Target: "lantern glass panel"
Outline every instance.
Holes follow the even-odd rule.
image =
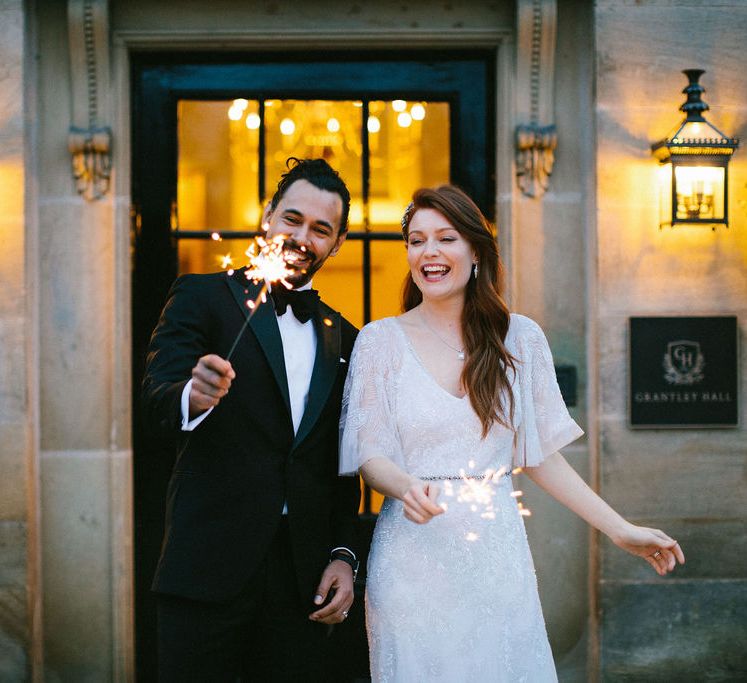
[[[716,143],[721,142],[725,139],[723,135],[709,123],[705,121],[700,122],[696,121],[686,121],[672,137],[674,143],[679,143],[696,140],[708,143]]]
[[[724,220],[724,194],[725,172],[724,167],[702,166],[675,166],[676,221],[695,221]]]
[[[672,163],[666,163],[660,165],[658,169],[659,207],[659,226],[671,226],[672,222]]]

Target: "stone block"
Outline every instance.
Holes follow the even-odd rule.
[[[607,419],[601,423],[601,491],[604,498],[623,516],[640,519],[681,518],[719,518],[728,519],[747,514],[747,500],[743,494],[747,463],[743,433],[738,430],[631,430],[618,419]]]
[[[106,203],[85,205],[81,202],[56,202],[42,205],[40,243],[42,280],[40,296],[41,416],[41,443],[44,450],[84,450],[108,447],[111,432],[110,413],[112,387],[111,376],[114,308],[112,213]]]
[[[27,408],[27,401],[25,371],[25,336],[26,326],[23,317],[0,317],[0,424],[6,423],[17,424],[24,420]]]
[[[659,577],[645,560],[632,556],[618,548],[604,536],[601,546],[601,575],[604,580],[615,581],[635,581],[655,583],[666,583],[674,580],[713,579],[747,579],[747,523],[744,516],[729,518],[663,518],[629,519],[633,523],[660,529],[679,542],[686,559],[685,565],[678,565],[673,573],[665,577]]]
[[[27,681],[28,665],[26,656],[29,628],[27,612],[26,564],[27,538],[25,523],[18,521],[1,521],[0,526],[0,681]]]
[[[664,583],[631,583],[605,582],[601,583],[601,680],[607,683],[693,681],[737,681],[747,679],[747,623],[744,618],[747,608],[747,581],[712,581],[701,580]]]
[[[25,593],[27,539],[25,522],[19,521],[11,521],[5,520],[0,522],[0,587],[13,588],[21,588]]]
[[[42,570],[45,666],[50,680],[109,680],[111,671],[112,635],[111,543],[110,532],[110,470],[109,455],[105,451],[43,453],[41,461],[42,536],[43,558]]]
[[[157,8],[146,0],[131,0],[125,3],[113,3],[111,24],[121,30],[149,30],[156,26],[167,26],[173,30],[234,31],[237,26],[248,26],[255,29],[276,30],[287,30],[289,25],[300,25],[312,31],[354,31],[364,29],[415,29],[423,27],[445,30],[497,27],[513,28],[513,5],[499,2],[485,2],[465,3],[450,2],[434,4],[425,0],[411,0],[405,3],[394,0],[381,0],[375,4],[356,2],[342,6],[335,0],[321,0],[312,4],[297,0],[253,6],[244,6],[228,0],[218,0],[213,12],[205,13],[200,0],[183,0],[179,7],[167,4]]]
[[[0,471],[2,475],[0,482],[0,520],[24,520],[27,513],[27,465],[26,461],[27,453],[27,440],[25,423],[0,422]]]
[[[588,133],[592,129],[594,112],[593,91],[594,50],[593,39],[593,9],[588,3],[578,2],[557,2],[557,43],[555,55],[555,122],[560,143],[556,151],[556,157],[548,199],[560,194],[568,200],[586,204],[584,193],[591,186],[589,182],[593,160],[593,138]],[[582,222],[573,226],[579,235],[583,234]]]
[[[26,644],[7,633],[6,634],[0,626],[0,680],[9,683],[20,683],[30,680],[30,671],[25,649]],[[0,600],[2,600],[2,591],[0,588]]]
[[[583,232],[578,228],[583,220],[583,209],[579,202],[566,202],[547,195],[542,205],[528,200],[520,200],[517,212],[522,216],[518,228],[521,235],[515,246],[513,269],[518,292],[514,302],[514,309],[535,319],[546,332],[573,338],[574,342],[567,345],[583,358],[585,296],[569,296],[568,292],[581,291],[585,265],[583,251]]]
[[[600,411],[605,418],[619,420],[623,422],[627,421],[628,367],[628,321],[626,316],[607,314],[599,319],[597,330],[597,354],[599,378]]]
[[[681,91],[686,82],[680,70],[690,67],[703,68],[708,72],[702,81],[707,90],[706,100],[715,112],[715,106],[736,111],[747,101],[747,81],[744,77],[743,38],[747,22],[747,7],[743,2],[734,1],[707,8],[700,2],[650,2],[603,0],[595,4],[595,19],[597,58],[597,97],[601,104],[620,109],[620,102],[633,106],[656,101],[668,105],[672,112],[672,127],[678,121],[677,109],[683,100]],[[693,65],[693,55],[697,55],[697,63]],[[716,123],[721,128],[724,121]]]
[[[0,4],[0,149],[4,146],[1,138],[8,136],[21,139],[23,128],[23,72],[24,28],[24,4],[17,0],[8,0]]]

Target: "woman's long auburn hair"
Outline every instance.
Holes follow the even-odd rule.
[[[466,358],[460,381],[469,395],[470,402],[482,424],[482,437],[485,438],[495,422],[513,430],[514,400],[508,375],[508,368],[515,372],[514,359],[506,348],[505,342],[510,320],[510,312],[501,294],[502,268],[497,244],[489,223],[469,196],[456,186],[444,185],[433,189],[425,188],[416,190],[402,220],[402,230],[406,243],[409,237],[409,224],[418,209],[429,208],[441,213],[474,250],[478,265],[478,277],[470,277],[466,286],[464,306],[461,321],[462,335],[465,346]],[[405,280],[403,294],[403,310],[408,311],[419,305],[424,297],[408,272]],[[508,397],[508,405],[504,405],[504,395]]]

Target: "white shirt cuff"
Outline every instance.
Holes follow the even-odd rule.
[[[212,407],[193,419],[189,421],[189,397],[193,381],[191,378],[186,384],[181,395],[181,413],[182,417],[181,428],[182,431],[192,431],[211,413],[213,409]]]

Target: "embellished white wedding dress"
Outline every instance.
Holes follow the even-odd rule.
[[[534,568],[516,498],[512,496],[511,467],[535,465],[583,433],[568,414],[558,388],[549,347],[539,326],[524,316],[512,315],[505,345],[518,362],[513,384],[516,432],[495,424],[485,439],[481,439],[481,424],[467,397],[458,398],[440,387],[422,364],[397,318],[388,318],[366,325],[358,336],[344,393],[340,472],[349,475],[374,456],[385,456],[413,475],[431,480],[440,487],[447,511],[421,526],[404,518],[402,502],[387,497],[379,514],[368,563],[366,614],[373,682],[543,682],[557,680],[538,596]]]

